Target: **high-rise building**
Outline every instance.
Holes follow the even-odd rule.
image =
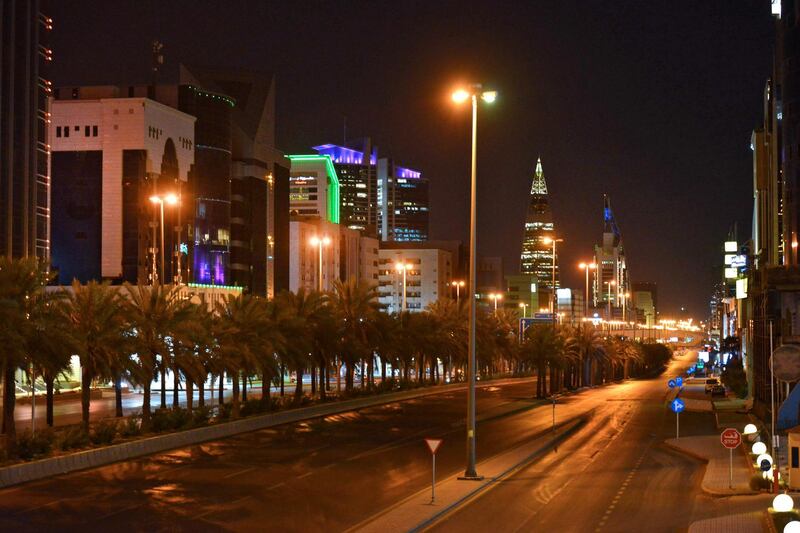
[[[633,304],[636,314],[637,320],[642,320],[646,325],[651,326],[657,323],[657,284],[654,282],[636,282],[632,284],[632,294]]]
[[[379,209],[378,204],[378,184],[376,171],[377,153],[377,148],[372,146],[371,139],[368,137],[349,142],[345,146],[326,144],[313,147],[319,154],[329,156],[334,165],[339,180],[340,204],[340,224],[351,229],[361,230],[367,235],[377,235]]]
[[[378,160],[378,202],[380,206],[379,221],[381,239],[385,241],[410,242],[417,242],[426,241],[429,236],[429,199],[428,180],[422,176],[421,172],[394,164],[392,158],[383,158]]]
[[[594,271],[593,290],[593,302],[595,307],[606,309],[607,319],[621,318],[628,313],[622,313],[623,305],[630,309],[630,295],[630,288],[624,248],[621,233],[614,217],[609,196],[604,195],[604,226],[601,244],[595,245],[594,262],[597,266]]]
[[[0,32],[1,36],[0,57],[0,254],[9,257],[35,256],[48,259],[50,252],[50,188],[48,126],[50,121],[49,98],[52,83],[45,78],[47,63],[52,60],[52,53],[47,44],[47,35],[53,26],[53,21],[41,11],[43,2],[38,0],[4,0],[0,5]]]
[[[555,264],[555,287],[559,287],[559,276],[557,260],[553,253],[553,247],[549,240],[555,238],[553,217],[549,203],[548,192],[540,157],[537,162],[530,191],[530,198],[525,223],[521,257],[521,274],[536,274],[540,288],[549,291],[553,288],[553,270]]]
[[[289,184],[289,195],[290,215],[294,217],[317,217],[335,224],[340,224],[340,185],[338,177],[330,156],[326,155],[289,155],[291,166]]]
[[[388,247],[382,247],[379,251],[379,266],[378,279],[379,303],[390,313],[397,313],[403,309],[403,297],[404,293],[403,278],[405,274],[405,310],[412,312],[420,312],[438,299],[449,296],[453,262],[449,251],[426,246],[422,243],[398,243]],[[396,269],[397,263],[411,266],[404,273]]]
[[[330,156],[340,181],[340,223],[348,228],[361,230],[366,235],[376,235],[383,241],[413,242],[427,240],[429,236],[429,194],[428,181],[420,171],[398,165],[392,158],[379,158],[377,149],[368,137],[346,143],[346,146],[326,144],[313,147],[319,154]]]
[[[83,91],[81,99],[54,100],[52,104],[52,125],[49,142],[52,152],[52,260],[60,284],[68,284],[77,279],[82,282],[103,279],[145,284],[158,280],[172,282],[180,272],[186,273],[190,265],[174,260],[187,233],[181,231],[181,210],[175,206],[152,203],[151,196],[181,195],[194,161],[194,117],[148,98],[106,98],[98,96],[113,91],[107,87]],[[161,208],[165,217],[161,227]]]

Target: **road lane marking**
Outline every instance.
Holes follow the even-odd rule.
[[[249,472],[254,470],[258,468],[259,467],[250,467],[237,471],[233,472],[229,474],[223,476],[225,479],[237,476],[241,474]]]

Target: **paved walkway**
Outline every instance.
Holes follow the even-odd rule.
[[[765,516],[763,512],[755,512],[751,513],[744,513],[709,519],[694,522],[688,529],[688,533],[761,533],[765,530]]]
[[[460,474],[436,482],[436,500],[431,502],[431,489],[423,490],[351,528],[347,532],[378,533],[421,530],[432,524],[450,511],[493,485],[551,447],[555,443],[567,436],[581,424],[578,419],[557,428],[555,434],[549,432],[524,445],[477,464],[476,471],[485,478],[477,481],[457,479]]]
[[[733,482],[731,487],[730,470],[730,451],[721,445],[718,434],[709,436],[699,436],[683,437],[679,439],[666,439],[665,444],[670,447],[708,462],[702,483],[702,489],[707,493],[718,496],[725,496],[741,494],[756,494],[750,488],[749,483],[752,473],[747,457],[744,453],[741,446],[733,451]]]

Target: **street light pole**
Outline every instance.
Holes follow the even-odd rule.
[[[479,95],[485,102],[490,103],[495,101],[497,93],[493,91],[482,91],[481,85],[477,84],[471,87],[469,92],[463,89],[452,93],[453,100],[457,103],[463,102],[470,98],[472,106],[471,166],[470,237],[469,276],[469,293],[468,368],[467,432],[466,438],[467,450],[467,463],[463,479],[477,480],[483,478],[476,473],[476,389],[475,384],[476,374],[476,303],[475,299],[476,287],[476,224],[477,220],[476,199],[477,189],[476,185],[477,129],[477,101]]]
[[[150,201],[155,204],[158,204],[160,209],[160,235],[161,239],[160,248],[160,265],[159,284],[165,284],[165,239],[164,216],[164,203],[166,202],[173,206],[179,202],[178,197],[174,194],[171,193],[164,196],[154,195],[150,197]],[[155,260],[155,252],[153,256],[154,261],[153,276],[156,277]],[[155,228],[154,230],[153,240],[155,245]]]
[[[597,268],[595,263],[582,263],[578,266],[585,271],[585,315],[583,316],[588,316],[589,306],[589,270]]]
[[[413,267],[413,265],[406,263],[399,262],[395,265],[398,273],[402,273],[402,280],[403,288],[402,301],[401,312],[405,312],[407,308],[407,271]]]
[[[318,247],[318,267],[317,282],[318,290],[321,294],[323,291],[323,246],[329,246],[332,240],[327,236],[319,237],[315,236],[310,239],[310,245]]]
[[[607,306],[607,312],[608,314],[607,319],[610,323],[611,317],[611,286],[615,284],[615,280],[610,280],[606,282],[605,282],[608,287]]]

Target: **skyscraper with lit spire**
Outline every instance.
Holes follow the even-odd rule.
[[[541,158],[538,158],[531,186],[529,204],[525,223],[521,257],[521,274],[536,274],[541,289],[552,289],[553,267],[555,261],[555,287],[559,287],[559,275],[557,261],[553,254],[552,244],[545,243],[548,238],[555,238],[552,214],[549,203],[548,191],[542,167]]]

